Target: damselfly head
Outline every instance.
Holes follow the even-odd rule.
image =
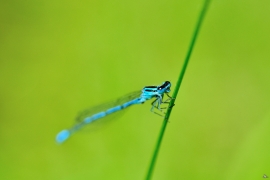
[[[158,86],[158,90],[162,93],[169,93],[170,91],[171,83],[169,81],[165,81],[161,86]]]

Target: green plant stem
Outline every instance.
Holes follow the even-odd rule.
[[[188,51],[186,57],[181,71],[177,82],[172,96],[172,99],[169,104],[168,109],[165,115],[161,129],[156,146],[154,152],[148,171],[146,178],[146,180],[150,180],[152,175],[155,164],[157,157],[161,144],[164,134],[167,124],[169,120],[170,115],[180,87],[182,81],[188,64],[194,45],[199,31],[205,15],[208,7],[210,3],[210,0],[205,0],[201,13],[200,13],[198,21],[196,25]]]

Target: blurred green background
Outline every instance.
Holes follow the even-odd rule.
[[[139,89],[146,85],[157,85],[166,80],[171,81],[174,89],[203,1],[179,1],[175,0],[163,1],[127,1],[123,0],[107,1],[103,0],[83,1],[13,1],[1,0],[0,5],[0,75],[1,79],[0,100],[0,179],[6,180],[15,179],[65,180],[102,179],[122,179],[137,180],[145,177],[154,149],[163,119],[156,115],[150,113],[150,102],[132,107],[117,120],[94,132],[79,132],[63,145],[57,145],[54,140],[57,133],[61,130],[72,126],[77,113],[85,108],[110,100]],[[270,102],[270,61],[270,0],[252,1],[217,0],[212,2],[200,32],[165,134],[153,176],[154,180],[201,179],[213,180],[238,179],[262,179],[263,174],[270,175]]]

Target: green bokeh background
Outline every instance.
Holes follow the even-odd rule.
[[[0,5],[0,75],[1,79],[0,100],[0,179],[6,180],[15,179],[63,180],[106,179],[138,180],[145,177],[154,149],[163,119],[149,112],[150,102],[132,107],[117,120],[94,132],[79,132],[61,146],[54,143],[55,136],[59,131],[72,125],[76,115],[80,110],[140,89],[146,85],[157,85],[166,80],[176,83],[203,1],[180,1],[176,0],[162,1],[147,0],[143,1],[107,0],[79,1],[13,1],[1,0]],[[217,0],[212,1],[198,38],[165,134],[153,176],[155,180],[199,179],[216,180],[224,180],[228,179],[247,180],[262,179],[263,174],[270,175],[270,85],[269,81],[270,77],[270,0],[250,1]]]

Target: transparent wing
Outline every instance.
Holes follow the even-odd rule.
[[[116,100],[99,105],[86,109],[79,113],[77,117],[76,118],[77,123],[83,122],[86,117],[89,117],[97,113],[108,110],[109,109],[116,106],[121,105],[127,102],[137,98],[140,97],[140,96],[142,92],[141,91],[137,91],[128,94],[121,97]]]
[[[89,117],[98,113],[103,112],[107,110],[116,106],[121,105],[137,98],[141,95],[141,91],[137,91],[128,94],[114,101],[113,101],[96,106],[86,109],[80,113],[79,114],[76,119],[76,121],[77,121],[73,127],[69,129],[65,129],[58,133],[56,137],[56,142],[58,143],[62,143],[68,139],[73,133],[79,130],[83,127],[87,125],[88,124],[84,122],[85,118]],[[106,119],[110,119],[115,117],[117,113],[112,113],[112,116],[111,114],[102,118],[101,117],[102,121],[100,119],[96,121],[93,121],[96,123],[90,123],[98,125]],[[94,126],[92,125],[91,126],[93,131]],[[106,118],[109,116],[111,118]],[[122,109],[121,112],[123,111]]]

